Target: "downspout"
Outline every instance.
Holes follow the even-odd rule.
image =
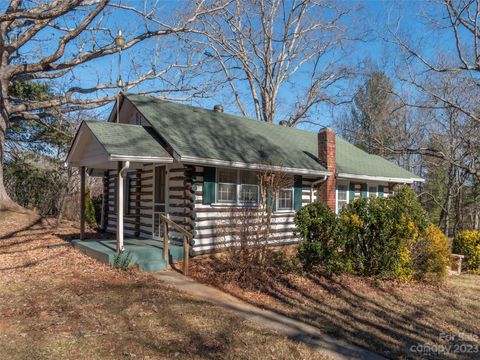
[[[319,184],[327,180],[327,176],[325,174],[324,177],[313,182],[312,182],[311,186],[310,197],[310,203],[313,203],[313,200],[314,186]]]
[[[120,169],[118,176],[118,207],[117,211],[118,215],[117,226],[117,254],[124,251],[124,216],[123,212],[124,208],[124,180],[126,173],[130,166],[130,161],[125,161],[124,167]]]

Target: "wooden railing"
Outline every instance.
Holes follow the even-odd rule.
[[[168,264],[169,260],[168,247],[169,236],[168,235],[168,229],[170,225],[176,230],[183,235],[183,274],[188,277],[189,259],[189,244],[193,237],[193,235],[189,232],[173,221],[168,218],[168,217],[164,215],[160,215],[160,220],[164,225],[163,230],[164,252],[164,258]]]

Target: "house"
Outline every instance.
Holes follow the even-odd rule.
[[[152,97],[136,95],[122,95],[107,122],[83,122],[76,135],[67,158],[68,165],[81,168],[84,194],[85,171],[92,176],[102,176],[104,184],[104,205],[102,211],[102,225],[106,231],[117,232],[117,248],[121,249],[124,237],[161,240],[163,233],[160,226],[162,214],[167,214],[171,220],[193,235],[192,253],[199,254],[213,251],[221,244],[228,244],[230,235],[225,227],[219,240],[218,224],[232,213],[232,208],[258,204],[259,190],[255,173],[266,169],[282,171],[292,177],[292,186],[281,190],[277,194],[272,226],[272,242],[285,244],[298,241],[293,232],[295,212],[304,205],[317,201],[325,203],[336,212],[355,198],[390,196],[396,184],[410,184],[423,179],[378,156],[368,154],[338,136],[329,128],[322,129],[317,133],[284,126],[265,123],[224,113],[219,105],[211,110],[160,100]],[[181,238],[181,234],[171,227],[171,239]]]

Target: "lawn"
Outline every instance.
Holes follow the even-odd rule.
[[[283,274],[267,277],[248,289],[239,287],[231,278],[226,271],[228,264],[225,257],[203,257],[192,261],[191,274],[200,281],[211,284],[251,303],[301,320],[316,327],[321,331],[368,349],[389,358],[409,358],[480,359],[480,276],[472,275],[450,276],[445,285],[439,287],[425,284],[409,284],[370,278],[366,279],[352,276],[336,276],[329,278],[323,276],[303,274]]]
[[[323,358],[322,354],[313,351],[303,345],[259,328],[248,322],[208,304],[180,293],[147,274],[134,271],[123,272],[101,264],[68,246],[62,246],[49,250],[46,245],[67,243],[63,240],[76,236],[79,230],[69,225],[56,228],[46,220],[39,219],[32,213],[21,214],[3,211],[0,215],[0,339],[1,357],[5,359],[121,359],[125,358],[148,359],[274,359],[281,358],[302,359]]]

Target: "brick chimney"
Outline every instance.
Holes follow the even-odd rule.
[[[318,134],[318,158],[321,163],[332,175],[328,177],[326,181],[320,184],[319,191],[319,196],[320,202],[327,204],[335,213],[336,207],[336,141],[335,132],[330,128],[321,128]]]

